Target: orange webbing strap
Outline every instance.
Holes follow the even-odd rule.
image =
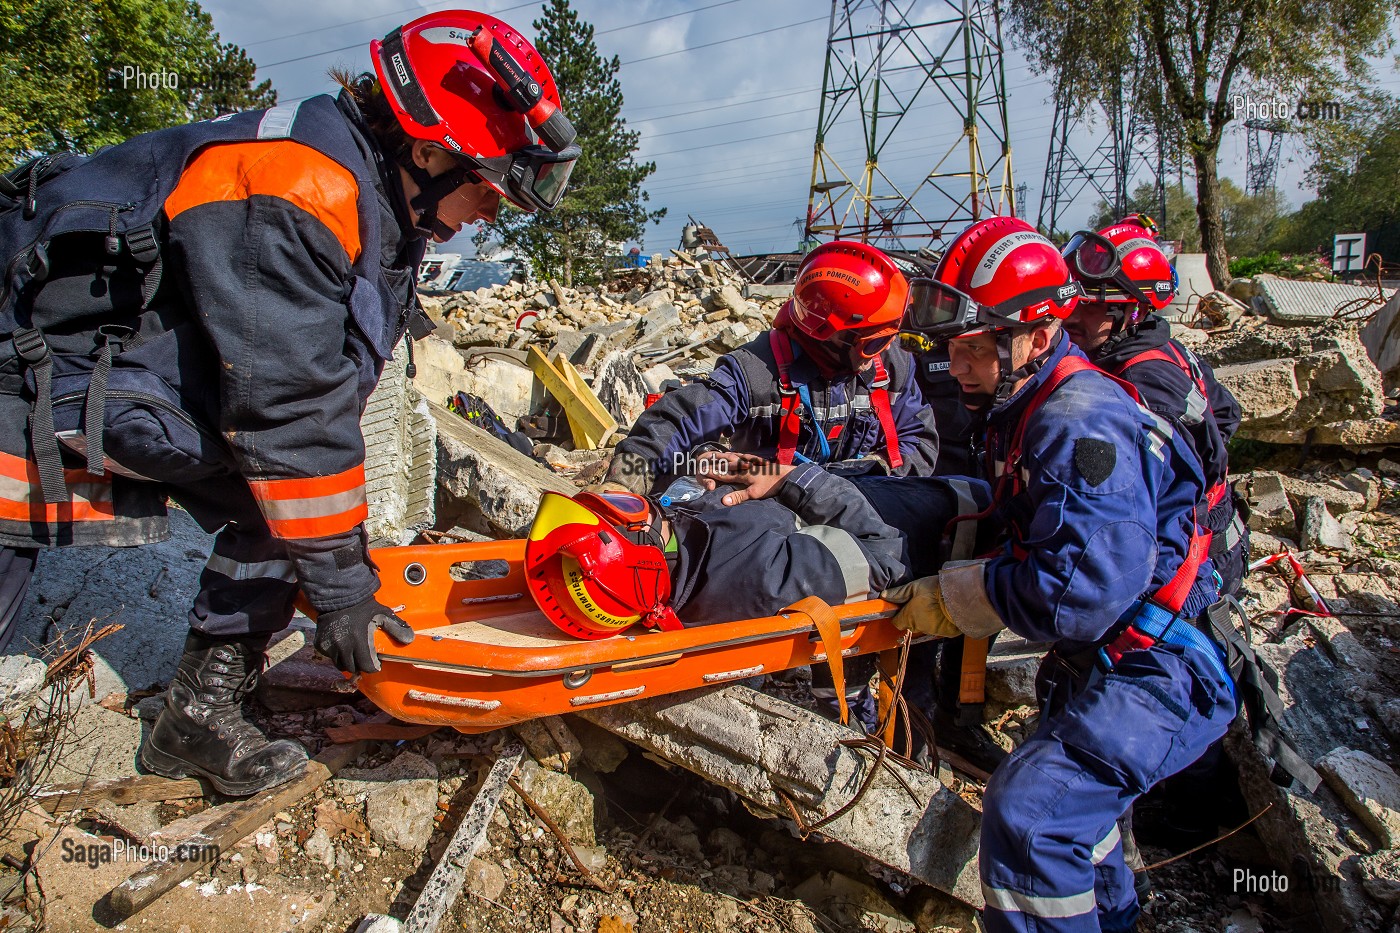
[[[964,642],[961,669],[959,696],[959,704],[981,704],[985,702],[985,682],[989,643],[987,638],[975,639],[964,637]]]
[[[841,631],[840,622],[833,608],[818,596],[808,596],[781,611],[788,613],[806,616],[817,630],[831,672],[840,714],[840,720],[843,725],[849,725],[849,709],[846,698],[845,678],[841,644]]]
[[[875,375],[874,384],[870,394],[871,402],[882,428],[890,469],[899,469],[903,463],[897,428],[893,415],[887,387],[890,380],[880,357],[873,359]]]

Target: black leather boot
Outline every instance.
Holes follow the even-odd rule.
[[[933,723],[935,737],[938,745],[958,754],[972,764],[990,774],[1009,754],[993,740],[982,725],[963,725],[958,718],[940,709],[935,711]]]
[[[166,694],[165,706],[141,752],[141,762],[148,771],[171,778],[204,777],[226,796],[247,796],[280,784],[303,773],[308,759],[303,746],[287,739],[269,742],[260,730],[244,718],[240,704],[255,686],[263,667],[269,635],[235,636],[207,636],[191,631],[178,670]]]

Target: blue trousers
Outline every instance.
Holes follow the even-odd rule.
[[[1135,929],[1139,909],[1131,871],[1125,866],[1117,821],[1135,798],[1166,777],[1190,765],[1224,733],[1237,712],[1232,686],[1195,650],[1160,643],[1151,649],[1126,653],[1111,673],[1097,674],[1078,690],[1063,691],[1064,677],[1045,667],[1061,664],[1053,651],[1044,663],[1038,688],[1052,699],[1036,732],[997,769],[986,788],[981,835],[980,875],[987,906],[983,920],[990,933],[1081,933]]]

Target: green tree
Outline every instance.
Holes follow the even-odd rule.
[[[641,184],[656,170],[654,162],[638,163],[635,158],[640,133],[630,130],[621,115],[623,97],[617,74],[621,64],[616,56],[604,60],[595,45],[593,25],[579,19],[568,0],[549,0],[534,25],[539,37],[535,45],[557,83],[564,108],[577,131],[582,154],[572,173],[567,192],[554,212],[527,213],[503,209],[497,224],[476,233],[478,246],[493,238],[527,258],[538,276],[559,278],[567,285],[600,281],[610,244],[641,238],[647,221],[658,222],[666,210],[649,211],[644,204],[650,199]]]
[[[1320,251],[1329,254],[1335,233],[1374,230],[1400,221],[1400,110],[1393,108],[1371,127],[1370,131],[1347,157],[1318,162],[1311,174],[1318,187],[1318,197],[1283,220],[1273,242],[1274,248],[1294,252]]]
[[[0,167],[5,168],[36,153],[62,150],[89,151],[143,132],[232,111],[272,105],[277,98],[268,80],[254,86],[255,65],[240,47],[220,43],[210,16],[193,0],[0,0]]]
[[[1012,29],[1038,70],[1047,73],[1079,103],[1087,103],[1126,85],[1132,105],[1171,148],[1178,148],[1195,170],[1197,224],[1211,277],[1222,286],[1229,282],[1223,193],[1216,165],[1225,128],[1236,118],[1234,96],[1286,100],[1334,100],[1348,77],[1362,81],[1371,75],[1367,59],[1391,48],[1390,23],[1400,11],[1400,0],[1154,0],[1144,3],[1123,3],[1118,0],[1010,0],[1008,11]]]
[[[1251,196],[1227,177],[1221,181],[1222,218],[1226,247],[1230,255],[1235,257],[1255,255],[1269,249],[1283,222],[1283,197],[1274,191]],[[1167,187],[1167,216],[1157,218],[1160,208],[1154,185],[1145,182],[1135,188],[1128,200],[1129,213],[1142,212],[1155,218],[1165,239],[1182,241],[1182,252],[1200,252],[1201,239],[1197,220],[1195,197],[1182,185],[1172,185]],[[1090,222],[1093,229],[1100,229],[1119,219],[1107,202],[1101,201]]]
[[[1200,236],[1196,221],[1194,195],[1180,184],[1168,185],[1166,190],[1167,202],[1166,216],[1158,216],[1161,212],[1158,195],[1152,183],[1141,183],[1130,194],[1127,201],[1127,213],[1144,213],[1153,218],[1166,239],[1182,241],[1182,252],[1200,252]],[[1120,218],[1109,203],[1101,200],[1089,221],[1089,229],[1102,229]]]

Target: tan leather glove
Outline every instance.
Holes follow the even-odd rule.
[[[887,601],[904,604],[891,621],[899,629],[940,637],[956,637],[962,633],[946,610],[942,596],[940,579],[936,574],[885,590],[880,596]]]

